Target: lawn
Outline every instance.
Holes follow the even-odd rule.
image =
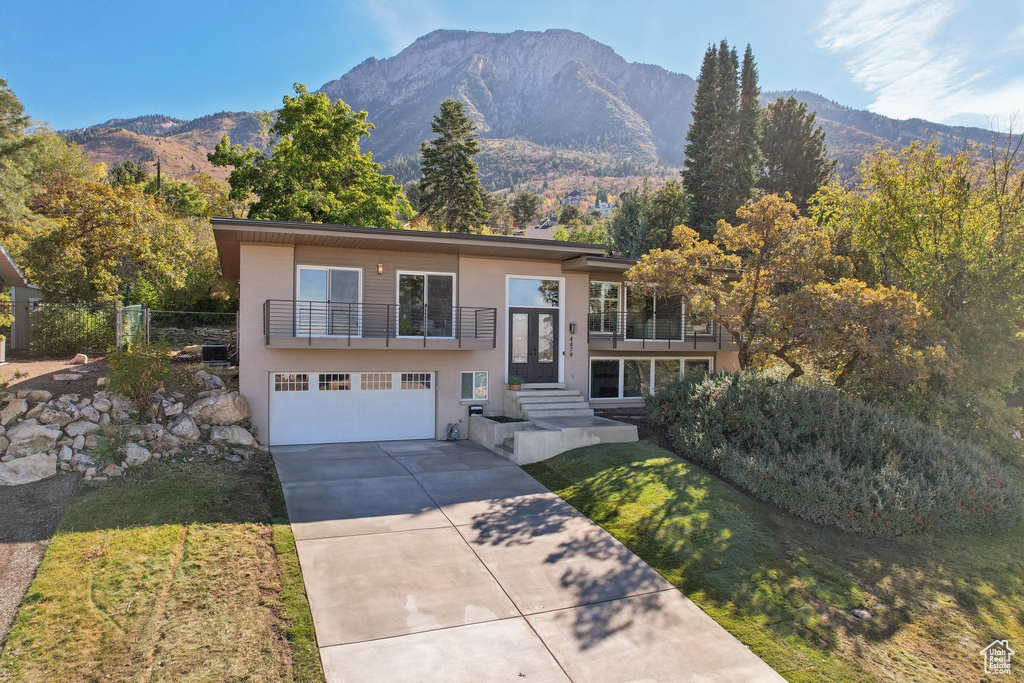
[[[269,457],[263,456],[242,465],[225,462],[155,463],[121,481],[92,486],[67,509],[15,621],[0,659],[0,680],[35,681],[67,680],[71,674],[79,680],[272,680],[323,681],[308,605],[278,482]]]
[[[850,534],[808,523],[752,499],[707,472],[648,441],[631,444],[606,444],[574,450],[525,469],[636,552],[724,627],[791,681],[851,681],[885,679],[925,681],[984,679],[979,650],[996,638],[1007,639],[1020,652],[1024,637],[1024,528],[982,535],[928,536],[885,540]],[[873,614],[870,621],[860,621],[848,612],[855,607],[865,607]],[[1011,675],[999,679],[1024,681],[1024,660]]]

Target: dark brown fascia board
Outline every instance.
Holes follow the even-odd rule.
[[[334,234],[365,235],[387,239],[407,239],[411,241],[429,241],[434,240],[470,244],[477,242],[533,247],[547,251],[583,252],[596,255],[605,253],[605,245],[575,242],[567,242],[499,235],[472,235],[415,230],[284,221],[242,219],[215,217],[210,219],[215,230],[222,225],[227,229],[242,229],[266,232],[281,232],[299,234],[329,233]]]

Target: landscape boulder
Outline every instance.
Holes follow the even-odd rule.
[[[5,427],[19,417],[25,414],[28,410],[28,402],[23,398],[10,400],[0,413],[0,425]]]
[[[92,406],[87,406],[81,409],[81,413],[82,417],[92,422],[99,422],[101,413],[94,407]]]
[[[93,400],[92,407],[101,413],[107,413],[112,407],[111,401],[105,397],[97,395]]]
[[[211,427],[209,434],[209,441],[214,444],[226,444],[240,446],[255,446],[255,440],[250,432],[239,426],[235,425]]]
[[[211,396],[198,400],[187,409],[186,413],[196,421],[200,423],[215,425],[222,425],[238,423],[250,417],[251,413],[246,401],[236,392],[228,392],[228,393],[216,396]]]
[[[24,398],[31,402],[45,402],[50,400],[54,397],[50,391],[35,389],[37,390],[24,390],[18,392],[18,398]]]
[[[24,422],[11,429],[8,433],[10,443],[7,450],[7,454],[18,458],[40,453],[47,453],[55,450],[57,440],[61,435],[60,430],[55,427]]]
[[[199,439],[201,435],[200,431],[194,420],[189,415],[184,415],[168,426],[170,433],[177,437],[186,441],[194,441]]]
[[[196,377],[204,383],[208,389],[222,389],[226,386],[223,380],[218,376],[201,369],[196,373]]]
[[[65,426],[64,429],[65,433],[70,437],[74,438],[80,435],[84,435],[98,430],[102,427],[98,424],[84,419],[80,419]]]
[[[68,382],[75,381],[82,379],[82,375],[78,373],[59,373],[52,376],[53,381],[64,381]]]
[[[79,353],[72,359],[71,364],[74,365],[83,365],[89,362],[87,354]]]
[[[9,485],[18,485],[30,483],[44,479],[56,474],[57,464],[57,457],[43,453],[38,453],[4,463],[0,463],[0,484]]]
[[[81,417],[81,414],[77,407],[70,401],[61,398],[46,403],[43,408],[36,417],[41,424],[50,424],[62,428]]]
[[[152,458],[152,453],[144,447],[139,444],[134,442],[129,442],[125,448],[125,463],[131,466],[143,464]]]

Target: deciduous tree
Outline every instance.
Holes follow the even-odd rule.
[[[229,179],[232,200],[247,200],[251,192],[256,198],[247,212],[250,218],[360,225],[395,228],[401,227],[401,217],[410,213],[409,206],[392,176],[381,174],[381,166],[373,161],[371,154],[360,152],[359,142],[373,130],[365,111],[355,112],[341,100],[332,103],[324,93],[309,93],[303,84],[294,84],[295,96],[286,96],[272,123],[268,120],[269,132],[276,140],[268,154],[262,150],[232,146],[226,135],[207,158],[216,165],[233,167]]]

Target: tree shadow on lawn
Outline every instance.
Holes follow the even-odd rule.
[[[984,640],[989,633],[976,633],[980,625],[1011,624],[1020,616],[1024,579],[1019,572],[1024,536],[1020,529],[981,536],[875,539],[814,525],[751,498],[696,466],[647,443],[624,448],[604,447],[569,453],[526,468],[573,505],[615,535],[684,592],[709,610],[745,643],[775,641],[775,646],[794,647],[793,636],[823,652],[860,650],[862,645],[892,641],[909,625],[927,621],[940,630],[946,602],[954,605],[965,628],[935,637],[954,643],[967,657],[976,643],[963,643],[965,637]],[[850,608],[867,606],[875,617],[866,623],[850,615]],[[812,666],[814,654],[808,650],[803,656]]]

